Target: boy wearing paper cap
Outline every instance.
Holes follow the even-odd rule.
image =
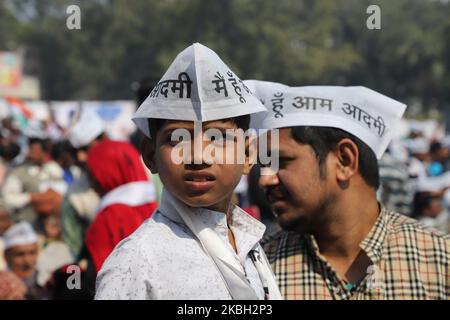
[[[236,140],[228,135],[228,130],[247,129],[249,122],[249,114],[266,110],[236,75],[226,66],[214,52],[200,44],[196,43],[182,51],[176,58],[160,81],[137,111],[133,120],[146,136],[142,145],[143,159],[153,173],[158,173],[164,185],[160,207],[137,231],[119,244],[105,262],[97,277],[96,299],[279,299],[280,295],[268,261],[258,243],[264,232],[265,226],[231,203],[232,194],[242,175],[247,174],[251,166],[247,154],[244,162],[220,163],[203,159],[203,151],[213,145],[226,140],[230,147],[222,151],[226,154],[237,148]],[[220,133],[209,140],[206,134],[210,129]],[[175,159],[180,147],[186,148],[181,150],[182,162]],[[181,142],[173,137],[185,133]]]
[[[448,299],[449,260],[450,242],[448,237],[436,230],[429,230],[411,218],[387,210],[376,200],[376,191],[379,185],[379,180],[377,159],[381,158],[405,109],[405,105],[367,88],[326,86],[292,87],[270,82],[248,81],[247,85],[260,100],[264,102],[268,112],[255,120],[254,125],[266,129],[278,129],[279,139],[278,144],[271,144],[272,152],[279,152],[279,169],[261,177],[260,181],[282,228],[290,232],[283,231],[272,236],[266,241],[264,247],[275,272],[282,295],[288,299]]]

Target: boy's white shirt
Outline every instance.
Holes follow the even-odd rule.
[[[217,300],[236,299],[265,299],[263,280],[269,291],[268,299],[281,299],[281,295],[276,284],[274,275],[259,243],[265,231],[265,226],[234,205],[230,227],[235,237],[237,251],[236,255],[228,240],[227,216],[223,213],[201,208],[190,208],[164,190],[160,207],[136,232],[119,243],[105,262],[97,277],[96,299],[172,299],[176,300],[203,299]],[[257,264],[259,273],[249,254],[251,250],[256,250],[261,258]]]

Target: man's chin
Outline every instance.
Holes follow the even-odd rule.
[[[22,279],[27,279],[33,275],[34,271],[34,269],[29,269],[27,270],[20,270],[15,272],[16,275]]]
[[[309,221],[310,220],[305,217],[294,217],[287,212],[280,214],[277,217],[277,219],[278,223],[283,230],[290,231],[294,231],[300,233],[308,233],[310,228],[309,227]]]

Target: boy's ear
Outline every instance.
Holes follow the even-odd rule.
[[[155,163],[153,157],[154,159],[155,149],[155,142],[151,139],[147,137],[144,137],[141,142],[141,147],[143,160],[147,168],[154,174],[158,173],[158,171]]]

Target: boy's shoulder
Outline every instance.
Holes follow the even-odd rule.
[[[148,219],[132,234],[120,242],[109,255],[98,274],[96,284],[97,291],[95,299],[147,299],[149,294],[156,290],[146,286],[159,284],[168,277],[167,274],[173,272],[173,268],[179,266],[179,261],[186,261],[198,245],[192,234],[188,233],[186,229],[165,217],[160,211],[157,211]]]
[[[194,236],[186,226],[176,223],[166,217],[158,210],[150,217],[150,218],[143,222],[139,228],[129,236],[121,241],[115,248],[111,254],[112,257],[122,257],[121,260],[125,259],[129,259],[133,260],[139,258],[144,258],[148,259],[160,253],[166,254],[169,250],[178,248],[183,243],[191,241],[195,242]]]

